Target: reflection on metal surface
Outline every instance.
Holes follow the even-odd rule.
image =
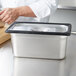
[[[76,32],[72,32],[70,33],[76,35]]]
[[[15,58],[14,67],[14,76],[64,76],[65,72],[64,74],[65,60],[59,61],[55,60],[57,61],[53,60],[47,60],[33,59],[19,58]]]

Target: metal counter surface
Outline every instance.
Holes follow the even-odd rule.
[[[76,6],[66,6],[58,5],[58,9],[61,10],[71,10],[76,11]]]
[[[9,41],[2,45],[3,47],[0,48],[0,76],[75,76],[76,74],[76,35],[72,35],[68,38],[68,42],[66,55],[66,59],[62,60],[51,60],[35,59],[21,58],[17,58],[13,57],[12,48],[11,42]]]
[[[59,0],[59,4],[58,9],[65,9],[68,10],[66,9],[71,10],[76,10],[76,0]]]

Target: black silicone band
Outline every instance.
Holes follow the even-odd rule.
[[[67,23],[51,23],[39,22],[15,22],[12,24],[11,25],[6,31],[6,33],[13,33],[26,34],[35,34],[48,35],[59,35],[70,36],[71,32],[71,24]],[[33,24],[48,24],[59,25],[63,26],[62,25],[68,26],[68,31],[66,32],[44,32],[32,31],[26,31],[14,30],[9,30],[10,28],[14,26],[14,24],[20,24],[18,23],[22,23]]]

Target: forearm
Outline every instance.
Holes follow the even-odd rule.
[[[36,16],[33,12],[31,8],[27,6],[20,6],[22,7],[18,7],[16,8],[19,14],[19,16],[32,17],[36,17]]]

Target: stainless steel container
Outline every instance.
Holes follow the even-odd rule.
[[[33,22],[35,23],[31,22],[16,22],[10,26],[6,31],[7,33],[11,33],[12,42],[14,54],[17,57],[24,57],[39,58],[54,59],[61,59],[65,58],[66,51],[67,41],[67,37],[70,36],[71,30],[71,26],[70,24],[56,23],[43,23]]]

